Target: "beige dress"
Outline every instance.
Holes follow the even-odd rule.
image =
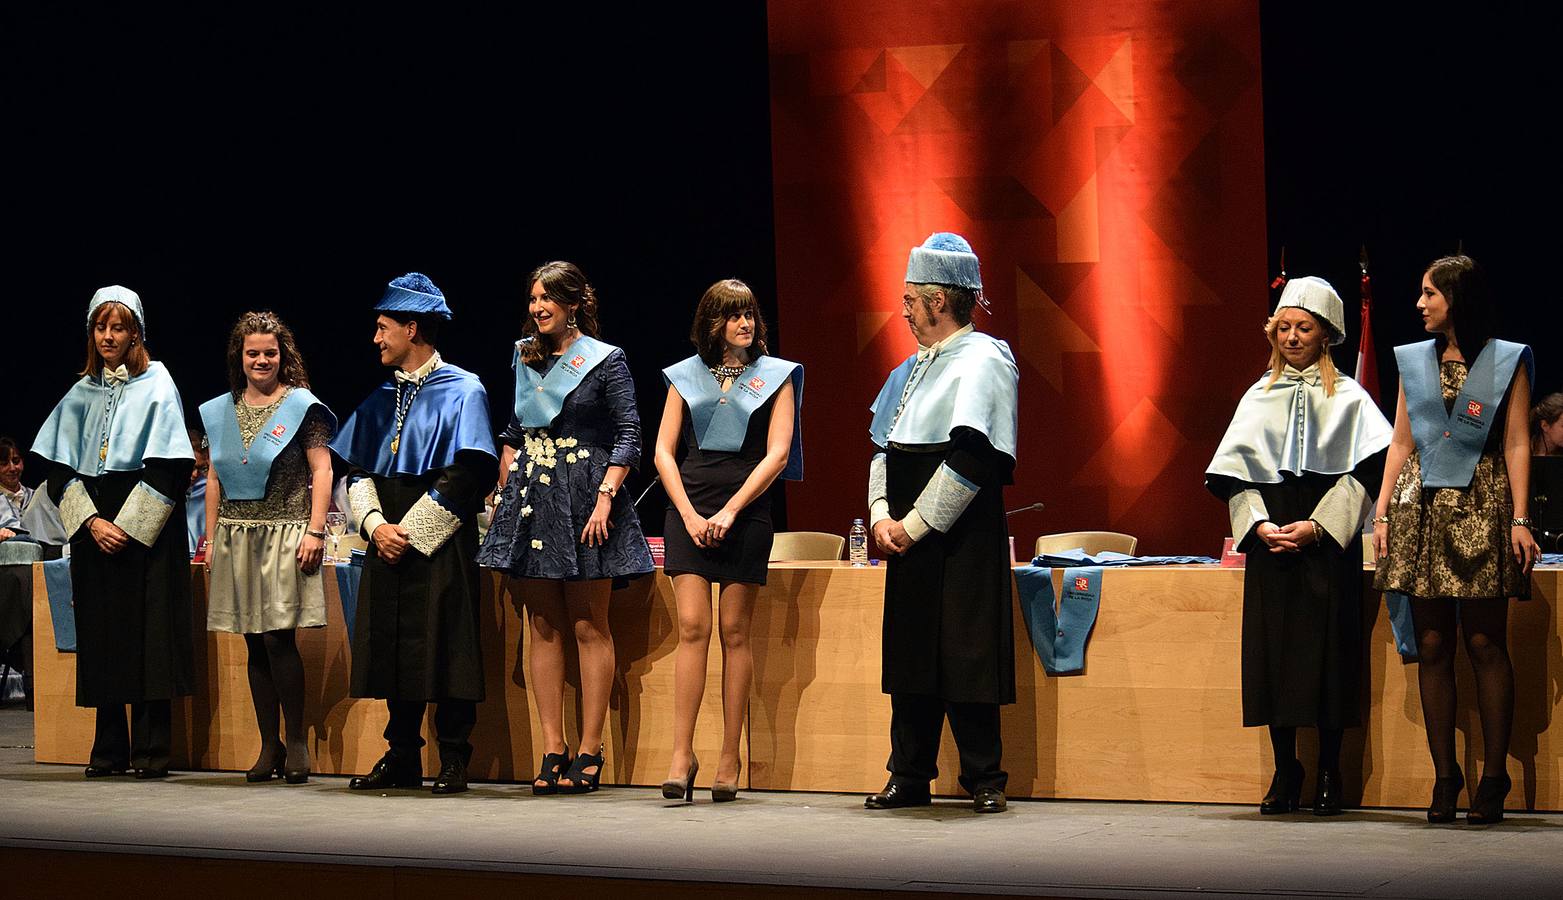
[[[1465,599],[1529,597],[1529,581],[1512,553],[1510,539],[1513,502],[1502,448],[1504,409],[1500,411],[1467,488],[1423,489],[1419,452],[1413,451],[1398,476],[1389,507],[1388,558],[1379,564],[1374,583],[1380,591],[1394,591],[1417,597],[1445,597]],[[1453,360],[1440,363],[1441,390],[1446,409],[1452,407],[1466,379],[1466,364]]]
[[[220,497],[219,514],[209,550],[208,630],[250,634],[276,630],[325,626],[326,622],[322,569],[309,576],[299,570],[296,554],[307,527],[310,510],[309,477],[305,449],[324,446],[331,437],[329,426],[316,410],[307,414],[297,436],[276,456],[269,474],[266,493],[260,500],[240,500]],[[241,438],[246,450],[286,397],[287,392],[265,407],[252,407],[239,398],[235,403]]]

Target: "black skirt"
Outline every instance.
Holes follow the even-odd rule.
[[[668,575],[694,574],[718,583],[766,584],[769,558],[774,535],[771,513],[771,492],[777,489],[775,483],[740,512],[724,540],[718,547],[702,549],[693,543],[676,508],[669,504],[664,521],[665,571]],[[682,445],[679,463],[680,478],[693,508],[703,517],[715,515],[736,494],[765,455],[771,414],[775,400],[774,396],[751,416],[743,445],[738,452],[703,451],[696,445],[687,404],[684,411]]]

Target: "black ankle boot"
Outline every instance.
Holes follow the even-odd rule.
[[[1273,777],[1269,790],[1260,803],[1260,812],[1264,815],[1286,814],[1298,810],[1300,803],[1300,795],[1305,773],[1300,762],[1294,759],[1287,765],[1278,767]]]
[[[1317,773],[1315,798],[1313,808],[1314,816],[1333,816],[1343,813],[1342,800],[1342,775],[1337,769],[1320,768]]]

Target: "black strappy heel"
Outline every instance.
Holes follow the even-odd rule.
[[[604,766],[603,748],[599,747],[598,753],[594,754],[583,753],[576,756],[565,774],[560,776],[560,780],[569,779],[570,785],[558,785],[556,789],[559,794],[583,794],[598,791],[600,777]],[[593,773],[584,772],[588,768],[596,768]]]
[[[545,753],[542,759],[539,771],[533,782],[532,793],[539,796],[559,793],[558,782],[563,773],[567,770],[572,762],[567,745],[564,753]]]

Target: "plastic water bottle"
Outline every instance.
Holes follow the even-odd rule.
[[[862,518],[856,518],[853,522],[848,538],[850,564],[855,567],[869,566],[868,555],[868,533]]]

